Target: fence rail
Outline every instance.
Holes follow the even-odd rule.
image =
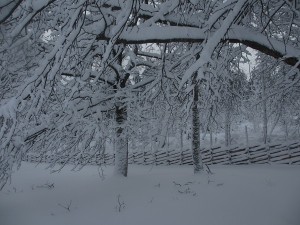
[[[269,144],[265,145],[258,144],[247,147],[240,147],[236,146],[232,147],[216,146],[211,148],[201,149],[201,155],[204,163],[209,165],[214,164],[226,164],[230,165],[253,164],[264,164],[268,163],[300,165],[300,141],[293,141],[295,142]],[[141,152],[130,152],[128,158],[129,164],[148,165],[193,165],[192,154],[190,148],[182,151],[171,150],[171,151]],[[38,156],[30,154],[25,157],[23,161],[36,162],[46,162],[50,163],[54,160],[58,163],[83,164],[102,165],[113,165],[115,158],[113,154],[105,153],[107,154],[97,154],[92,156],[90,155],[77,155],[75,158],[68,155],[61,156],[58,160],[57,157],[44,155],[45,156]]]

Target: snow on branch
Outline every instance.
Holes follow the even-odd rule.
[[[214,32],[207,38],[206,30],[192,27],[177,27],[173,26],[169,27],[152,26],[150,27],[133,28],[130,30],[124,31],[120,36],[116,42],[116,44],[136,44],[159,43],[186,42],[184,43],[202,43],[206,38],[209,39],[216,34]],[[241,43],[256,50],[260,51],[275,58],[283,58],[283,61],[292,66],[296,64],[300,55],[300,49],[275,39],[276,38],[268,37],[263,34],[241,26],[234,26],[229,29],[228,33],[219,39],[220,42]],[[98,36],[98,40],[108,40],[111,38],[102,34]]]

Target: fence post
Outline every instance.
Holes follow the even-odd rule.
[[[167,153],[166,162],[167,165],[170,165],[169,160],[169,149],[167,149]]]
[[[183,156],[183,151],[182,149],[180,156],[180,165],[183,165],[183,160],[184,154]]]
[[[292,160],[290,148],[290,144],[288,144],[287,147],[287,151],[289,159],[289,165],[291,165],[292,164]]]
[[[246,152],[248,159],[248,164],[251,164],[251,161],[249,148],[249,144],[248,131],[247,126],[245,126],[245,130],[246,144]]]
[[[183,131],[181,127],[180,129],[180,150],[182,153],[183,149]]]
[[[248,134],[248,130],[246,125],[245,127],[245,131],[246,141],[247,147],[249,147],[249,143]]]
[[[132,152],[132,164],[135,164],[135,152]]]
[[[271,164],[271,153],[269,143],[267,143],[266,148],[268,160],[268,163]]]
[[[169,146],[170,148],[169,143],[170,145],[169,138],[169,132],[167,132],[167,149],[169,152]]]
[[[229,165],[232,165],[231,156],[231,154],[230,149],[227,149],[226,152],[228,157],[228,161]]]

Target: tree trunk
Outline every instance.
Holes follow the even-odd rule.
[[[231,136],[230,129],[231,131],[230,122],[230,106],[226,106],[225,119],[225,144],[226,146],[230,146],[231,144]]]
[[[128,141],[126,136],[123,131],[124,131],[124,124],[127,118],[127,114],[126,107],[124,107],[116,106],[116,120],[117,124],[116,133],[116,140],[115,161],[115,167],[114,171],[115,175],[119,175],[122,176],[127,177],[128,169]]]
[[[198,99],[198,92],[199,94],[198,85],[196,80],[194,77],[193,81],[194,87],[194,100],[192,108],[192,151],[193,157],[194,173],[198,173],[202,171],[203,169],[203,164],[202,159],[200,153],[200,120],[199,116]]]
[[[285,133],[285,139],[287,140],[289,135],[288,128],[288,123],[286,119],[284,119]]]
[[[210,148],[212,148],[213,142],[213,136],[212,132],[212,128],[210,125]]]
[[[266,90],[266,79],[264,73],[262,78],[263,80],[263,88],[262,92],[263,96],[263,103],[262,101],[263,105],[263,140],[264,144],[266,144],[268,139],[268,135],[267,130],[268,130],[267,125],[268,121],[267,116],[267,107]]]
[[[245,126],[245,131],[246,143],[247,147],[249,147],[249,143],[248,130],[247,126]]]
[[[180,130],[180,152],[184,151],[183,150],[183,129],[181,125]]]

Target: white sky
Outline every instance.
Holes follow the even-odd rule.
[[[242,63],[240,64],[241,68],[246,74],[248,79],[250,78],[250,75],[252,70],[255,65],[255,61],[256,57],[255,55],[257,52],[257,51],[251,48],[247,48],[247,52],[248,50],[251,54],[251,56],[248,56],[248,57],[250,61],[249,63]]]

